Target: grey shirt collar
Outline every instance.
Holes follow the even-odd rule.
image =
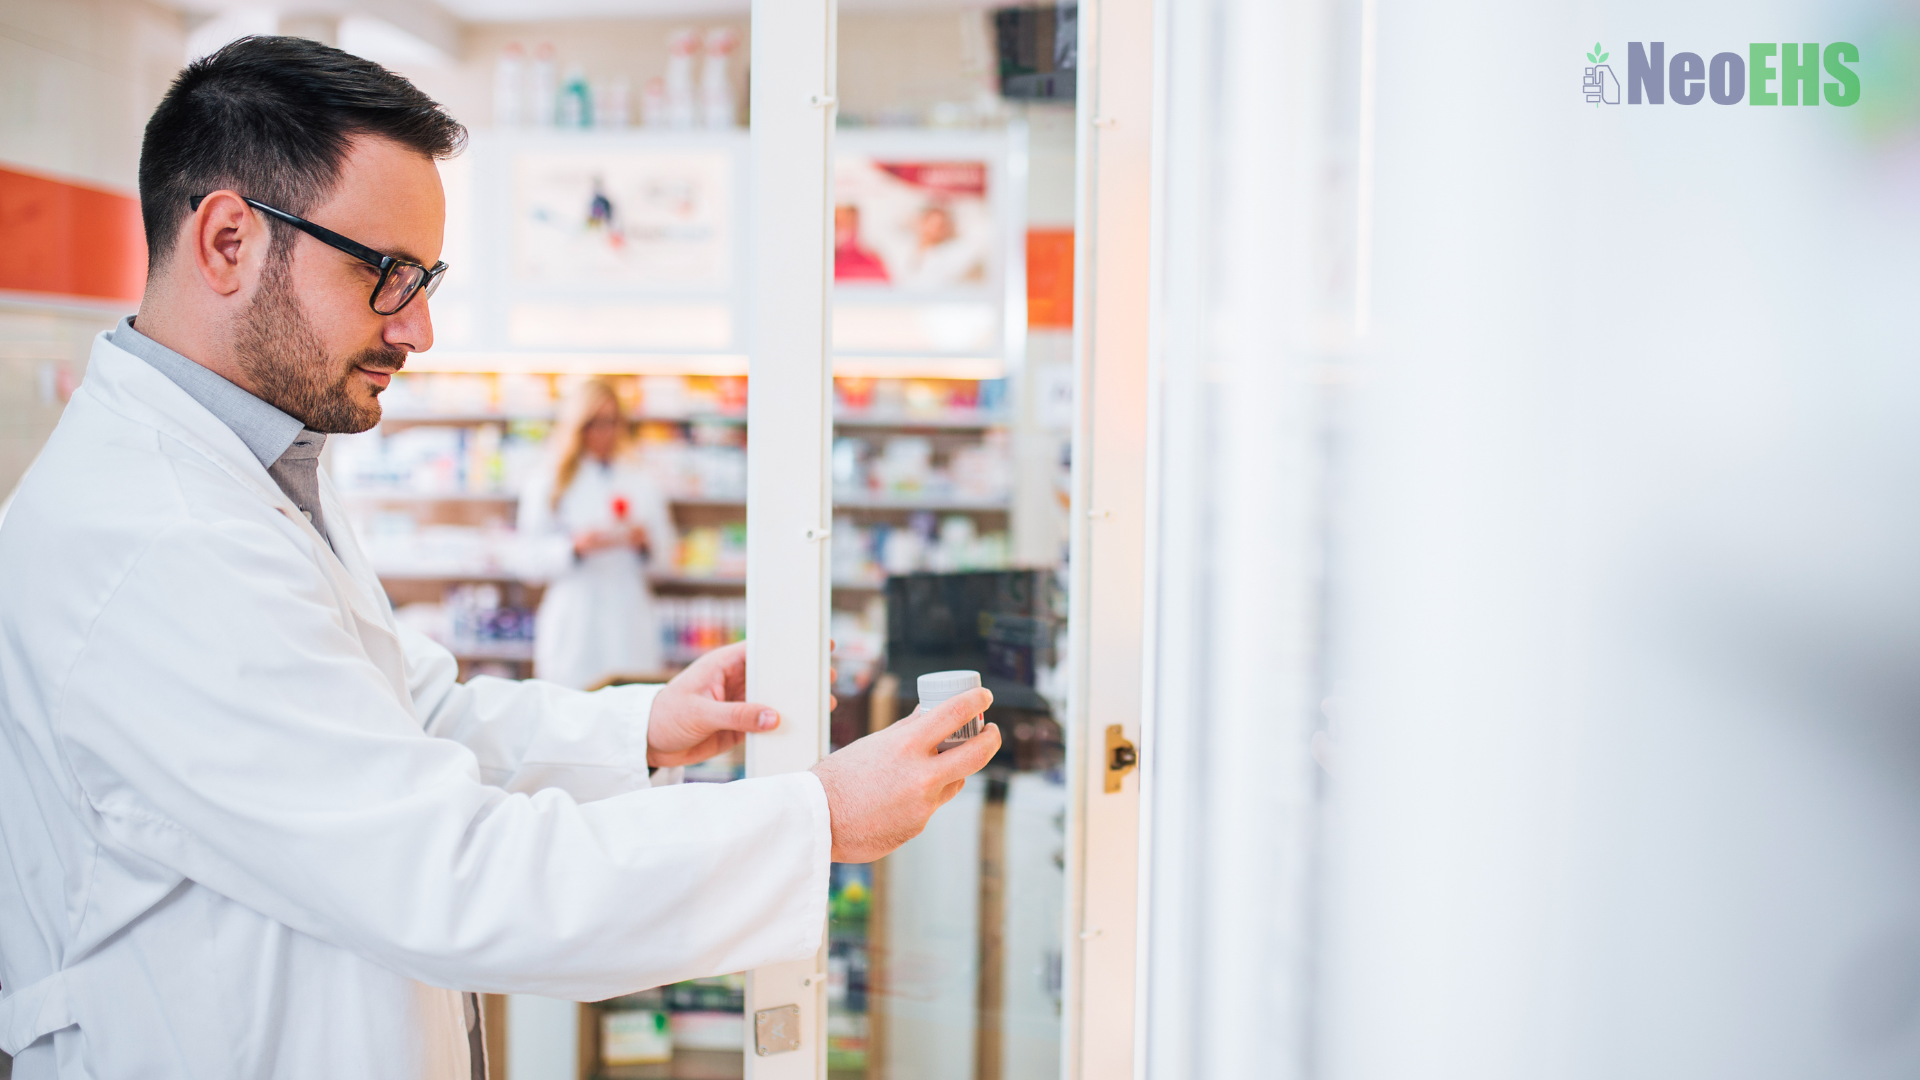
[[[149,363],[230,428],[265,467],[271,468],[303,434],[303,423],[205,367],[135,330],[132,317],[125,317],[107,338],[117,347]],[[314,433],[323,445],[326,436]]]

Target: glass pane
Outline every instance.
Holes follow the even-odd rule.
[[[919,672],[966,667],[979,670],[997,700],[989,715],[1006,737],[1003,752],[930,822],[922,834],[876,865],[835,867],[829,979],[829,1058],[835,1077],[1042,1077],[1056,1074],[1059,1054],[1066,799],[1061,767],[1064,747],[1053,704],[1035,688],[1060,662],[1065,607],[1054,569],[907,574],[890,577],[883,595],[889,628],[882,665],[856,705],[843,705],[837,735],[850,738],[861,719],[874,729],[913,711],[912,687]]]
[[[840,107],[835,176],[834,634],[840,680],[832,740],[839,746],[913,712],[920,674],[956,669],[977,671],[996,699],[988,718],[1002,729],[1003,752],[910,843],[872,866],[835,866],[831,909],[828,1061],[831,1080],[1045,1080],[1059,1075],[1066,847],[1064,753],[1068,453],[1072,424],[1073,98],[1057,43],[1071,39],[1072,15],[1051,7],[1020,12],[842,12],[839,45]]]

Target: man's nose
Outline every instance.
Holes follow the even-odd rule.
[[[423,292],[413,297],[409,303],[394,315],[387,317],[383,331],[383,339],[388,345],[415,353],[428,351],[434,342],[428,298]]]

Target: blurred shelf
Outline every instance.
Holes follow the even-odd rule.
[[[877,496],[861,497],[836,497],[833,502],[834,510],[888,510],[944,512],[971,512],[1004,513],[1010,511],[1010,499],[986,499],[944,498],[938,499]]]
[[[521,577],[504,571],[478,569],[470,571],[446,568],[427,570],[376,570],[377,575],[383,582],[404,583],[482,583],[519,584],[538,587],[548,585],[546,580]],[[656,588],[671,590],[719,590],[732,591],[744,589],[747,583],[744,577],[715,575],[710,576],[672,574],[649,576],[649,583]],[[884,579],[878,582],[835,580],[831,583],[832,590],[844,592],[881,592],[886,588]]]
[[[345,501],[368,503],[431,502],[472,503],[514,503],[518,501],[518,494],[472,493],[461,492],[441,493],[363,491],[349,490],[340,493],[340,497]]]
[[[1005,414],[972,410],[956,410],[937,414],[918,414],[902,412],[835,411],[835,426],[885,428],[984,429],[1009,426],[1012,419]],[[493,423],[550,422],[556,418],[552,412],[505,413],[480,411],[476,412],[390,412],[383,416],[381,425],[398,427],[427,425],[468,426]],[[630,418],[635,422],[745,424],[748,418],[744,412],[727,411],[689,414],[642,414]]]
[[[676,1049],[672,1062],[653,1065],[603,1065],[593,1074],[598,1080],[738,1080],[743,1077],[745,1068],[743,1051],[696,1050]]]
[[[550,422],[555,418],[552,412],[505,413],[480,411],[476,412],[438,412],[388,411],[383,414],[381,426],[449,425],[464,426],[487,423]]]
[[[1005,513],[1010,511],[1010,500],[999,499],[867,497],[835,497],[832,507],[837,510],[872,510]],[[517,503],[519,496],[512,494],[375,492],[350,491],[340,494],[343,501],[358,503],[455,503],[506,504]],[[677,497],[668,500],[671,506],[745,510],[744,499]]]
[[[693,575],[672,574],[668,575],[651,575],[648,580],[654,587],[673,589],[722,589],[731,590],[744,589],[746,582],[744,576],[715,575]]]
[[[534,581],[498,569],[464,570],[456,568],[410,569],[399,569],[389,570],[376,568],[376,575],[384,582],[428,582],[469,583],[473,582],[530,584],[543,585],[544,581]]]
[[[557,418],[553,411],[516,413],[490,412],[420,412],[388,412],[383,416],[382,425],[407,426],[431,425],[466,426],[491,423],[551,422]],[[682,414],[641,414],[628,418],[633,422],[746,424],[745,411],[723,411]]]
[[[938,414],[884,413],[857,411],[836,411],[834,418],[835,426],[846,428],[884,428],[978,430],[1008,426],[1012,422],[1005,414],[975,410],[954,410]]]
[[[518,503],[518,494],[494,493],[439,493],[360,491],[349,490],[340,494],[343,501],[363,503]],[[744,508],[746,503],[740,498],[675,497],[668,500],[671,505],[695,507]]]
[[[747,421],[746,412],[729,410],[722,412],[711,412],[675,415],[669,414],[643,414],[634,418],[640,422],[680,423],[719,423],[744,425]]]
[[[525,577],[497,569],[482,568],[434,567],[435,568],[376,569],[376,574],[383,582],[406,583],[500,583],[543,587],[551,583],[543,578]],[[664,574],[649,576],[649,583],[658,588],[681,590],[711,589],[716,590],[737,590],[745,588],[745,578],[736,576]]]

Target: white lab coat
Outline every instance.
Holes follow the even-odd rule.
[[[647,568],[669,566],[678,542],[667,503],[652,479],[632,460],[617,460],[607,465],[585,456],[556,508],[552,499],[553,472],[546,472],[522,492],[518,516],[520,531],[549,583],[538,612],[534,652],[536,677],[582,690],[611,676],[656,673],[663,669],[663,642],[646,576]],[[627,523],[644,526],[649,533],[649,555],[644,559],[635,549],[604,549],[576,559],[572,547],[573,537],[583,530],[612,528],[617,522],[613,504],[616,496],[627,501]]]
[[[87,375],[0,529],[0,1046],[16,1055],[15,1077],[468,1078],[462,991],[520,992],[590,1001],[677,979],[805,957],[817,949],[824,925],[830,838],[825,797],[812,774],[650,789],[643,748],[652,687],[588,693],[481,677],[459,685],[449,653],[397,623],[325,477],[320,494],[338,558],[229,429],[159,372],[100,337]]]

